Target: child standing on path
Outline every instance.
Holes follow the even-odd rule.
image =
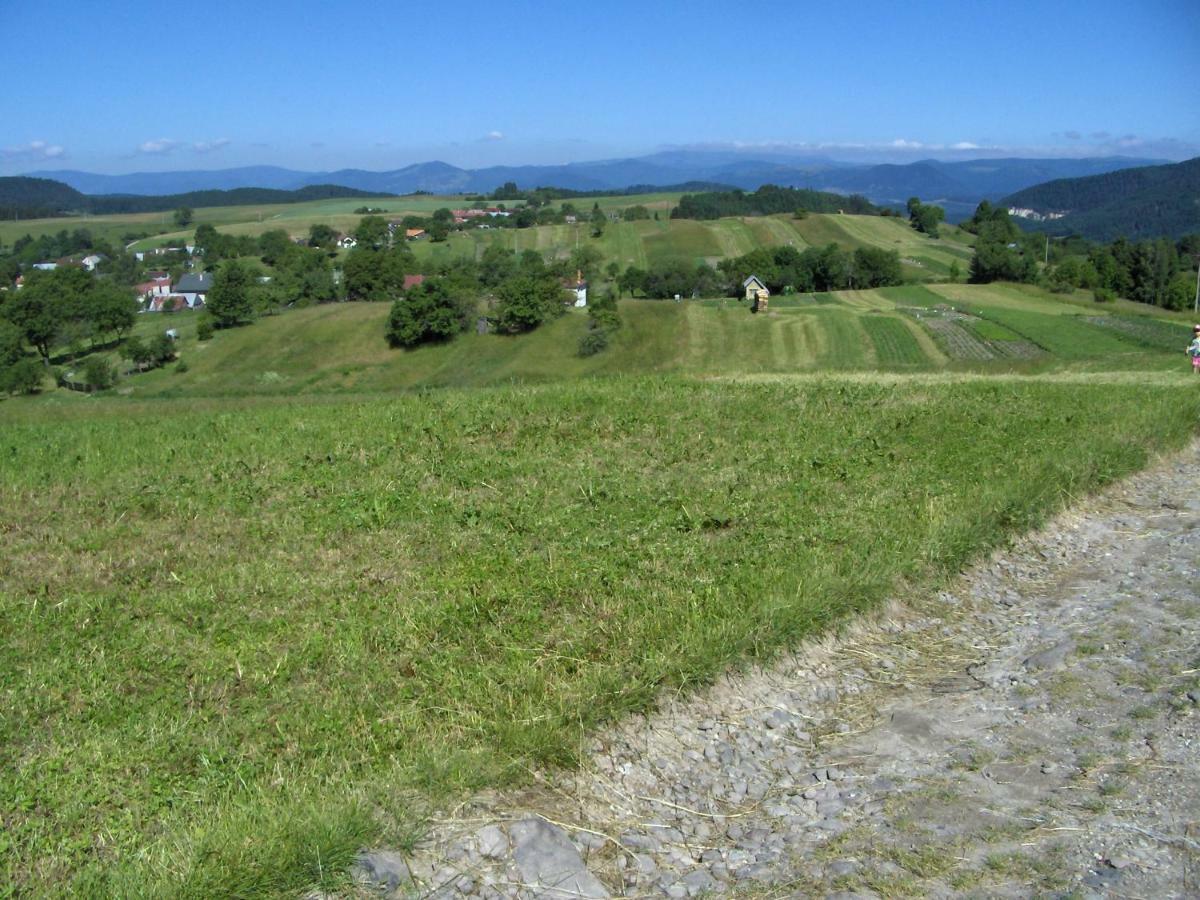
[[[1186,352],[1190,355],[1192,362],[1193,373],[1200,373],[1200,324],[1194,326],[1193,331],[1193,339],[1189,345]]]

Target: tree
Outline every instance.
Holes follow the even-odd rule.
[[[86,360],[83,369],[83,382],[95,390],[104,390],[112,387],[116,379],[116,374],[114,368],[107,358],[97,355],[93,355]]]
[[[354,301],[365,301],[382,302],[394,300],[402,294],[404,278],[412,269],[412,254],[406,245],[401,244],[386,250],[364,249],[360,247],[349,252],[343,265],[343,273],[346,289],[347,299]]]
[[[131,291],[110,281],[101,281],[94,286],[86,302],[87,316],[97,333],[115,332],[119,341],[133,326],[136,319],[138,304]]]
[[[854,280],[855,288],[866,289],[902,284],[902,273],[900,259],[897,252],[873,247],[860,247],[854,251],[853,258]]]
[[[945,219],[945,212],[943,208],[938,206],[922,204],[917,197],[911,197],[907,203],[907,209],[909,213],[910,222],[913,228],[934,238],[939,237],[938,224]]]
[[[547,273],[539,275],[519,274],[509,279],[499,286],[497,293],[498,298],[496,323],[498,330],[504,333],[515,334],[533,330],[549,318],[561,314],[563,310],[564,292],[555,277]]]
[[[263,261],[272,266],[277,265],[294,246],[287,232],[282,229],[272,229],[263,233],[258,240],[260,254]]]
[[[408,292],[407,296],[395,300],[390,311],[387,328],[387,339],[392,347],[413,347],[423,343],[447,340],[466,329],[469,323],[470,307],[464,298],[455,294],[441,279],[430,279]]]
[[[45,368],[33,358],[23,358],[6,367],[0,367],[0,392],[27,394],[36,393],[41,387],[45,374]]]
[[[596,202],[591,215],[591,236],[597,239],[603,235],[608,220]]]
[[[388,243],[389,235],[387,223],[382,217],[373,215],[363,216],[354,232],[354,236],[360,245],[367,248],[381,248]]]
[[[249,270],[237,260],[229,260],[222,265],[215,275],[213,286],[206,298],[206,308],[216,327],[223,328],[232,327],[248,323],[253,317],[253,300],[251,296],[252,279]]]
[[[0,319],[0,369],[13,365],[24,357],[23,342],[23,336],[21,330],[15,325],[4,319]]]
[[[194,218],[194,213],[191,207],[183,206],[175,210],[174,217],[174,221],[177,226],[181,228],[186,228],[191,224]]]
[[[337,233],[333,228],[326,224],[322,223],[317,223],[310,226],[309,237],[309,246],[323,249],[332,247],[337,237]]]
[[[20,329],[28,343],[35,347],[43,359],[45,366],[49,365],[51,347],[66,324],[79,318],[83,299],[92,285],[92,277],[84,270],[72,267],[62,267],[51,271],[34,271],[28,276],[25,287],[7,300],[4,307],[5,317]]]
[[[495,287],[513,274],[516,268],[516,259],[514,253],[495,243],[491,243],[485,248],[480,259],[478,267],[478,276],[482,284],[487,287]]]

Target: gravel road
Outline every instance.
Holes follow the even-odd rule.
[[[453,897],[950,896],[1196,897],[1200,889],[1200,443],[1086,502],[974,568],[934,597],[909,598],[760,670],[731,674],[708,690],[663,706],[596,739],[586,765],[578,772],[546,774],[525,791],[480,796],[447,814],[413,856],[378,849],[361,855],[356,871],[362,894]]]

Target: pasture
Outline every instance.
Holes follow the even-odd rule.
[[[588,326],[585,311],[572,310],[525,336],[464,334],[452,342],[402,351],[390,350],[384,339],[387,304],[330,304],[266,317],[246,327],[217,333],[210,342],[195,340],[195,313],[139,316],[135,332],[147,338],[166,326],[180,331],[179,353],[187,371],[173,366],[123,379],[116,390],[130,398],[384,392],[424,387],[465,387],[636,374],[676,373],[700,376],[852,370],[875,371],[1046,371],[1066,366],[1170,371],[1180,369],[1187,326],[1156,313],[1097,315],[1096,304],[1082,306],[1056,295],[1004,285],[907,285],[895,288],[774,297],[768,314],[752,315],[743,304],[731,298],[681,302],[621,300],[622,325],[605,352],[583,359],[576,349]],[[107,351],[113,362],[122,367],[115,351]]]
[[[668,219],[665,212],[659,220],[609,222],[600,238],[591,237],[589,224],[546,226],[520,230],[494,229],[453,233],[445,243],[416,242],[411,245],[419,260],[435,263],[464,258],[478,258],[491,242],[517,252],[530,249],[563,259],[578,246],[592,246],[600,252],[603,263],[615,262],[623,268],[630,265],[644,268],[652,264],[679,260],[691,265],[702,263],[714,265],[722,259],[744,255],[760,247],[793,246],[799,250],[836,243],[850,252],[863,246],[895,251],[900,255],[904,277],[913,281],[947,280],[955,263],[964,277],[971,259],[971,236],[952,226],[943,226],[941,239],[934,240],[913,230],[905,220],[893,217],[811,214],[800,221],[789,215],[693,220]],[[631,205],[640,198],[614,198]]]
[[[1,807],[6,818],[0,880],[17,894],[186,897],[295,895],[312,886],[338,887],[354,850],[367,842],[410,842],[429,809],[484,786],[522,781],[534,765],[570,765],[587,733],[748,659],[759,659],[904,591],[928,589],[972,557],[1194,434],[1200,401],[1183,376],[1110,382],[1067,372],[1048,378],[791,374],[706,381],[669,376],[561,381],[557,384],[371,395],[141,400],[117,396],[0,403],[0,512],[7,550],[0,560]],[[858,339],[860,359],[911,357],[913,322],[826,304],[816,314],[740,321],[771,325],[783,353],[826,358]],[[738,347],[737,327],[703,329],[715,355]],[[694,306],[676,314],[732,316],[733,311]],[[296,345],[297,374],[311,350]]]

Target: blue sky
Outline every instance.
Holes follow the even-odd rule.
[[[976,155],[1137,155],[1180,159],[1200,154],[1200,18],[1195,0],[1119,2],[745,2],[532,2],[366,3],[301,0],[180,3],[0,0],[0,25],[6,60],[0,91],[0,174],[63,168],[118,172],[271,164],[305,169],[392,168],[436,158],[467,167],[596,159],[695,145],[738,146],[759,154],[786,148],[847,159],[911,159]]]

